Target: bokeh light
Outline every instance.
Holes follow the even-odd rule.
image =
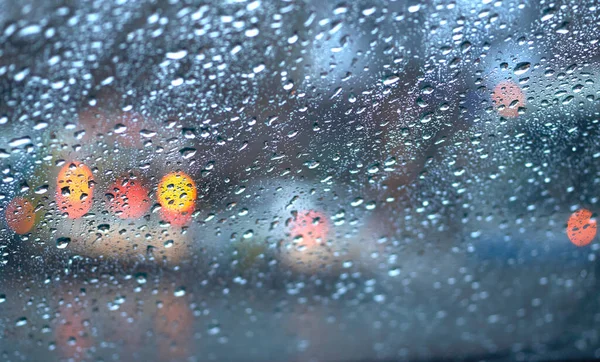
[[[18,234],[26,234],[34,227],[35,218],[34,207],[30,201],[21,197],[16,197],[7,204],[5,211],[5,217],[9,228]]]
[[[86,214],[91,209],[93,202],[94,179],[91,170],[87,166],[79,162],[75,161],[66,164],[59,172],[57,179],[56,200],[59,210],[66,213],[70,219],[74,219],[79,218]]]
[[[165,212],[175,212],[193,211],[197,194],[196,186],[191,177],[183,172],[173,172],[164,176],[159,183],[157,193],[157,199]]]
[[[326,217],[323,213],[311,210],[309,211],[299,212],[295,218],[289,223],[290,232],[291,236],[297,240],[300,245],[309,248],[314,247],[321,243],[325,242],[325,239],[329,231],[329,225]]]
[[[580,209],[571,214],[568,220],[567,227],[567,234],[571,242],[575,245],[581,247],[590,244],[595,237],[597,232],[597,224],[595,219],[592,219],[592,212],[586,209]]]
[[[506,80],[501,82],[493,89],[492,96],[492,100],[496,109],[501,116],[509,118],[513,118],[519,116],[519,108],[525,107],[525,96],[519,85],[512,81]]]
[[[292,269],[303,273],[310,272],[321,269],[332,262],[333,256],[333,252],[327,244],[327,238],[330,232],[330,227],[329,222],[325,214],[321,212],[312,210],[298,212],[289,222],[288,227],[289,233],[291,240],[285,244],[282,254],[282,259],[283,263]]]
[[[150,200],[148,196],[148,191],[142,184],[140,180],[128,178],[120,178],[112,184],[108,190],[107,189],[108,205],[109,209],[119,217],[123,219],[136,219],[141,217],[150,209]]]

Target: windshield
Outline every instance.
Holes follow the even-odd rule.
[[[596,219],[600,206],[597,188],[600,183],[600,8],[595,1],[458,0],[426,1],[227,0],[223,1],[11,1],[0,1],[0,283],[0,354],[3,361],[330,361],[539,360],[600,358],[600,270]]]

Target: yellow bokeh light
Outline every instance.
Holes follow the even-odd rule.
[[[179,212],[188,211],[193,211],[197,194],[196,185],[189,175],[182,172],[172,172],[163,177],[158,186],[157,195],[157,199],[163,209],[167,211],[175,211]]]

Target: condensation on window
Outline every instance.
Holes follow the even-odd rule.
[[[0,28],[0,353],[2,361],[326,361],[535,360],[600,358],[600,311],[597,224],[600,176],[600,6],[594,1],[438,0],[428,1],[155,0],[68,1],[1,1]]]

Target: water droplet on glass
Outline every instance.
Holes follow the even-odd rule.
[[[117,123],[114,128],[114,132],[118,134],[124,133],[127,129],[128,128],[124,125],[120,123]]]
[[[27,319],[26,317],[22,317],[17,320],[15,325],[18,327],[25,326],[27,323]]]
[[[421,5],[417,4],[418,5],[413,5],[408,7],[409,14],[410,13],[414,13],[419,11],[421,7]]]
[[[396,75],[391,75],[383,79],[383,84],[387,86],[396,83],[400,78]]]
[[[182,287],[178,287],[174,292],[174,296],[177,297],[181,297],[185,295],[186,294],[186,290],[185,287],[181,286]]]
[[[259,29],[255,28],[250,28],[245,31],[245,36],[250,38],[255,37],[259,34]]]
[[[56,247],[59,249],[64,249],[68,246],[71,241],[72,240],[68,237],[61,237],[56,240]]]
[[[27,136],[19,138],[17,138],[13,139],[9,141],[9,146],[14,148],[28,144],[32,143],[31,142],[31,138]]]
[[[515,75],[521,75],[525,73],[530,69],[531,65],[531,63],[527,62],[520,62],[522,63],[518,63],[513,70]]]

